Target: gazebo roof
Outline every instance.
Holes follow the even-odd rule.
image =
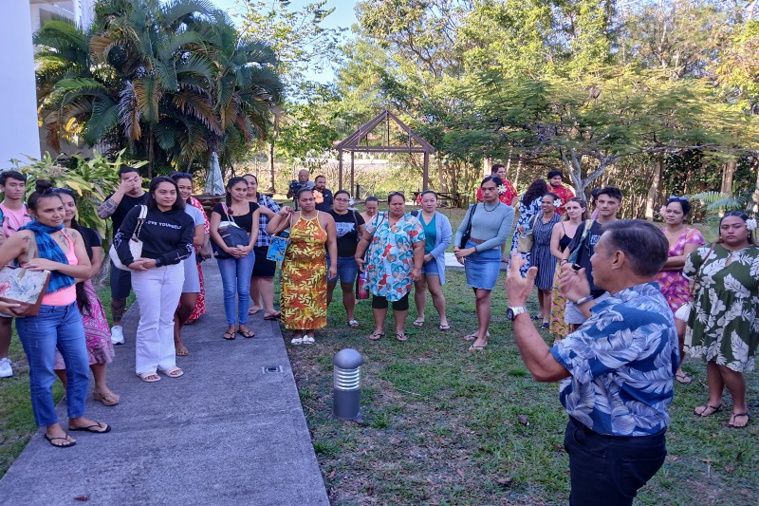
[[[418,135],[408,126],[388,110],[384,110],[372,119],[367,122],[347,137],[333,145],[333,149],[340,151],[358,152],[416,153],[435,153],[436,149],[430,144]],[[390,145],[390,137],[389,133],[391,121],[407,134],[408,142],[402,145]],[[367,136],[383,123],[388,133],[387,137],[383,136],[383,141],[387,143],[379,146],[369,146]],[[366,144],[362,145],[363,140]]]

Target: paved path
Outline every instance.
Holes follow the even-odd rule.
[[[101,435],[73,432],[79,444],[67,449],[52,448],[38,432],[0,482],[0,505],[193,505],[329,505],[327,495],[312,445],[278,323],[263,320],[261,312],[248,323],[257,334],[256,338],[224,341],[221,336],[226,327],[220,278],[215,264],[206,262],[204,271],[208,293],[208,314],[184,331],[191,356],[177,358],[186,375],[175,380],[164,377],[156,384],[145,384],[134,375],[134,338],[138,317],[136,303],[127,313],[124,326],[127,344],[117,347],[117,357],[108,370],[109,386],[122,397],[119,406],[106,407],[88,397],[86,416],[112,424],[112,433]],[[59,418],[65,421],[65,405],[58,405]],[[263,372],[266,367],[281,368],[281,372]]]

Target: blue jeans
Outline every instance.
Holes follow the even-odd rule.
[[[218,267],[222,278],[225,310],[228,325],[233,325],[236,323],[235,318],[235,296],[237,296],[237,321],[241,325],[246,325],[248,320],[248,312],[250,300],[250,282],[255,261],[255,255],[252,250],[248,255],[242,258],[217,259]]]
[[[333,279],[328,278],[328,282],[337,282],[338,278],[342,283],[355,283],[358,272],[358,265],[354,257],[338,257],[337,268],[337,276]],[[327,263],[328,270],[331,264],[330,256],[326,255]]]
[[[16,318],[16,329],[28,359],[29,367],[31,402],[36,424],[40,426],[52,425],[58,422],[52,391],[52,386],[56,379],[54,372],[55,350],[59,350],[65,362],[67,382],[66,395],[68,418],[77,418],[84,415],[86,397],[89,381],[89,361],[81,315],[75,302],[66,306],[54,306],[42,305],[38,316]]]
[[[571,486],[569,506],[630,506],[639,489],[657,472],[664,462],[666,456],[665,431],[650,436],[632,437],[607,436],[596,433],[571,417],[566,429],[564,447],[569,456]]]

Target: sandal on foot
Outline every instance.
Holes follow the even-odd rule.
[[[357,321],[354,319],[348,321],[348,325],[352,328],[357,328],[359,325],[358,321]]]
[[[694,380],[688,376],[684,373],[680,373],[675,375],[675,377],[676,381],[682,384],[686,385],[690,384]]]
[[[426,320],[422,318],[418,318],[412,323],[414,326],[421,327],[424,325],[425,321]]]
[[[76,441],[70,438],[69,434],[65,434],[65,436],[51,437],[45,434],[44,439],[48,441],[51,445],[57,448],[68,448],[76,445]],[[63,443],[56,443],[53,441],[66,441]]]
[[[276,312],[264,317],[263,319],[268,321],[272,321],[280,319],[281,315],[281,312]]]
[[[139,373],[137,374],[140,379],[145,382],[151,383],[153,382],[157,382],[161,379],[156,372],[142,372],[144,373]]]
[[[264,308],[249,308],[248,313],[248,315],[253,315],[261,311]]]
[[[399,341],[404,342],[408,340],[408,336],[404,333],[396,333],[396,339]]]
[[[441,324],[440,326],[439,324],[439,329],[444,331],[446,330],[450,330],[451,326],[448,324]]]
[[[543,317],[540,315],[534,315],[530,318],[534,321],[537,321],[542,319]]]
[[[484,348],[488,345],[482,345],[472,344],[468,349],[469,352],[478,352],[484,350]]]
[[[546,322],[543,322],[541,326],[542,329],[549,329],[550,327],[550,323]]]
[[[303,338],[292,338],[291,341],[291,345],[293,345],[295,346],[303,344]]]
[[[254,332],[248,329],[238,329],[237,332],[239,334],[246,338],[252,338],[256,335],[255,334]]]
[[[462,338],[466,341],[475,341],[478,337],[477,333],[472,333],[472,334],[465,336]],[[490,338],[491,336],[489,332],[487,332],[486,335],[487,338]]]
[[[107,433],[111,431],[111,426],[106,423],[95,421],[94,424],[83,427],[73,427],[69,426],[69,431],[83,431],[92,433],[101,434]]]
[[[750,422],[750,417],[748,413],[744,412],[745,413],[732,413],[730,422],[728,424],[729,427],[738,429],[742,429],[748,426],[749,420]],[[736,417],[737,418],[739,417],[744,417],[748,420],[746,420],[746,424],[742,425],[736,425],[733,423]]]
[[[236,339],[236,335],[235,331],[231,331],[227,330],[223,335],[223,338],[226,340],[234,340]]]
[[[722,405],[716,406],[712,406],[707,404],[706,406],[702,406],[698,407],[694,410],[694,414],[701,417],[705,417],[710,416],[720,411],[721,411]],[[712,411],[708,413],[705,412],[711,408]]]
[[[382,333],[375,332],[371,334],[367,337],[371,340],[374,341],[381,339],[386,334]]]
[[[302,339],[302,344],[305,345],[312,345],[316,342],[315,341],[314,337],[308,335],[304,335]]]
[[[93,391],[93,399],[101,403],[106,406],[114,406],[118,404],[121,398],[116,394],[110,391],[106,394],[101,394],[103,393]]]
[[[184,373],[182,369],[177,367],[166,369],[161,370],[166,376],[172,378],[176,378],[181,377]]]

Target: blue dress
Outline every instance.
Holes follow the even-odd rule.
[[[524,194],[519,201],[518,207],[519,217],[515,226],[512,241],[511,249],[512,253],[517,249],[517,239],[519,226],[529,227],[529,223],[533,218],[535,216],[542,213],[542,196],[534,199],[529,206],[524,206]],[[527,271],[531,265],[531,253],[520,253],[521,257],[527,260],[527,262],[520,270],[522,276],[526,276]]]

